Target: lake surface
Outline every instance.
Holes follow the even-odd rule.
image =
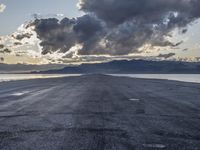
[[[113,76],[129,77],[134,78],[154,79],[158,79],[173,80],[178,81],[189,82],[200,83],[200,74],[110,74]],[[65,77],[76,76],[80,76],[80,74],[0,74],[0,82],[5,81],[22,80],[34,79],[51,78]]]
[[[152,79],[158,79],[173,80],[178,81],[189,82],[200,83],[200,74],[113,74],[111,75],[116,76],[128,77],[137,78]]]
[[[58,78],[62,77],[77,76],[81,76],[77,74],[0,74],[0,82],[7,81],[21,80],[36,79],[51,78]]]

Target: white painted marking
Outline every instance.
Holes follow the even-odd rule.
[[[128,99],[131,101],[140,101],[140,99],[130,98],[132,99]]]
[[[153,148],[157,148],[161,149],[166,148],[166,146],[162,144],[143,144],[144,147]]]
[[[15,96],[21,96],[30,92],[31,91],[22,91],[24,92],[19,92],[13,93],[10,95]]]

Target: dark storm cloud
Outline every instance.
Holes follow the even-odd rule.
[[[183,29],[182,32],[184,34],[189,30],[187,29]]]
[[[12,51],[7,48],[5,48],[4,51],[4,53],[12,53],[10,52]]]
[[[94,36],[98,36],[96,34],[102,30],[101,22],[93,16],[91,15],[85,15],[76,19],[71,19],[65,18],[60,21],[59,20],[55,18],[43,19],[37,19],[31,24],[35,26],[35,30],[37,33],[39,38],[42,42],[40,44],[43,48],[43,54],[54,52],[58,50],[60,50],[60,52],[66,52],[72,47],[76,45],[76,43],[81,43],[86,44],[89,40],[94,38]]]
[[[84,55],[96,54],[125,55],[132,53],[137,52],[139,48],[146,44],[150,44],[152,46],[156,46],[167,47],[165,46],[176,47],[183,43],[182,42],[176,43],[172,43],[165,38],[170,36],[170,32],[176,28],[179,28],[183,34],[187,32],[187,26],[200,17],[200,0],[80,0],[80,9],[87,14],[76,19],[70,19],[66,18],[60,21],[54,18],[44,19],[36,19],[33,24],[36,28],[35,29],[41,41],[41,45],[43,48],[43,54],[51,53],[60,50],[60,52],[66,52],[76,44],[82,44],[83,48],[79,52],[79,54]]]
[[[12,51],[7,48],[6,48],[2,50],[1,49],[0,53],[5,53],[3,54],[8,53],[12,53],[10,52]]]
[[[21,45],[23,44],[19,42],[15,42],[14,45]]]
[[[156,39],[155,43],[153,40],[152,43],[155,47],[156,46],[164,47],[167,46],[176,47],[182,44],[184,42],[182,41],[181,41],[177,43],[173,43],[163,39],[159,40],[160,39]]]
[[[103,22],[94,16],[92,15],[86,15],[82,17],[78,17],[76,25],[74,27],[74,31],[77,36],[78,42],[79,44],[80,42],[83,46],[82,50],[78,53],[81,54],[85,55],[90,54],[98,54],[99,49],[96,47],[98,47],[98,43],[105,34],[105,28]]]
[[[196,0],[80,0],[80,9],[88,13],[94,14],[105,22],[109,28],[118,28],[115,31],[110,33],[108,37],[108,47],[120,54],[125,54],[129,52],[137,51],[137,48],[145,44],[145,43],[149,43],[153,46],[172,46],[172,47],[180,45],[183,42],[177,43],[172,43],[164,38],[164,37],[169,35],[169,32],[176,28],[184,28],[181,33],[186,33],[187,31],[186,26],[193,21],[200,17],[200,1]],[[121,51],[117,50],[121,48]]]
[[[2,44],[0,44],[0,49],[3,49],[4,47],[4,45]]]
[[[82,11],[95,13],[99,18],[101,18],[107,22],[109,22],[112,24],[120,24],[127,21],[128,20],[136,19],[138,21],[151,23],[160,22],[161,18],[161,17],[165,17],[169,12],[176,12],[180,13],[180,17],[174,17],[173,15],[169,16],[170,18],[170,23],[175,23],[180,25],[186,23],[191,19],[197,17],[199,17],[199,8],[200,2],[197,0],[81,0],[80,6]],[[186,18],[183,21],[183,17],[188,17]]]
[[[156,57],[165,58],[166,59],[176,55],[175,53],[169,53],[167,54],[160,54]]]
[[[74,25],[74,29],[73,27],[75,33],[77,34],[80,41],[80,42],[84,42],[90,39],[91,38],[93,38],[98,32],[102,30],[102,26],[101,21],[96,19],[96,18],[89,15],[85,15],[85,16],[80,17],[76,20],[76,24]]]
[[[25,38],[31,38],[32,34],[27,33],[25,34],[12,35],[12,37],[18,40],[21,40]]]
[[[75,43],[75,39],[73,31],[73,25],[75,24],[75,20],[74,19],[70,20],[71,19],[66,18],[61,21],[55,18],[51,18],[47,19],[36,19],[33,24],[35,26],[35,30],[37,33],[39,38],[42,42],[40,44],[43,48],[43,54],[45,54],[53,52],[59,50],[64,52],[70,49]]]

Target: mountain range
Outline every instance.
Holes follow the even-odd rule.
[[[153,73],[160,74],[199,74],[200,72],[200,62],[187,62],[167,61],[157,61],[137,60],[120,60],[116,61],[113,61],[104,63],[94,64],[84,64],[76,66],[69,66],[65,67],[62,69],[52,70],[37,72],[31,72],[34,73],[46,73],[50,74],[54,73],[63,74],[88,74],[92,73],[113,74],[155,74]]]

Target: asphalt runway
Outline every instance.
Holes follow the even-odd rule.
[[[40,79],[21,81],[4,82],[0,83],[0,150],[158,150],[200,150],[200,84],[161,80],[136,79],[123,77],[115,77],[103,75],[84,75],[86,76],[49,79]]]

